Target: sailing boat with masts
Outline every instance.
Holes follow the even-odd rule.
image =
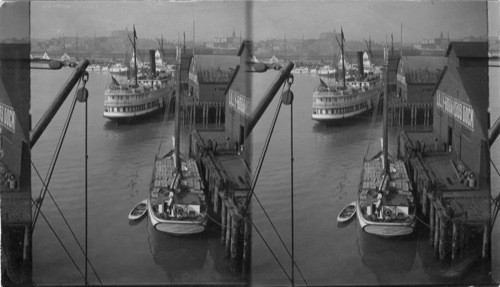
[[[363,68],[363,58],[358,56],[358,70],[350,69],[350,74],[348,79],[347,74],[345,61],[344,34],[341,28],[341,41],[337,40],[341,49],[342,77],[342,81],[338,81],[333,79],[326,83],[320,77],[326,74],[319,72],[320,82],[313,92],[312,119],[321,122],[332,122],[356,116],[368,111],[373,107],[375,98],[381,93],[381,78],[379,74],[369,71],[365,72]],[[327,73],[326,77],[331,79],[331,75]]]
[[[384,59],[385,72],[384,89],[383,114],[383,127],[382,150],[376,156],[369,160],[365,158],[360,179],[357,203],[357,217],[361,227],[365,232],[377,235],[383,237],[389,237],[407,235],[411,234],[414,230],[416,223],[416,207],[411,185],[406,168],[405,163],[401,160],[390,157],[388,153],[388,139],[387,116],[388,94],[388,59]]]
[[[174,149],[163,155],[161,147],[159,153],[155,158],[155,164],[150,185],[150,192],[148,204],[148,212],[152,225],[159,231],[175,235],[186,235],[199,233],[203,232],[207,224],[207,211],[203,183],[194,158],[180,154],[180,126],[179,113],[181,97],[180,59],[183,57],[179,57],[179,61],[176,70],[176,93],[174,144]]]

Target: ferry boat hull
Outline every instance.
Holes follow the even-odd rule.
[[[121,89],[114,90],[110,88],[106,89],[105,94],[107,100],[105,101],[104,106],[103,116],[108,119],[115,121],[121,121],[144,117],[163,111],[171,97],[172,89],[167,83],[163,83],[164,86],[156,90],[148,89],[140,89],[135,92],[131,92],[129,89],[119,90]],[[130,100],[122,100],[126,98],[130,98]]]
[[[319,91],[320,87],[317,88],[313,94],[313,104],[312,106],[313,110],[311,118],[319,122],[324,123],[337,122],[348,118],[352,118],[361,115],[370,111],[373,109],[375,102],[381,92],[381,88],[380,81],[369,83],[369,85],[372,85],[369,90],[360,92],[356,95],[342,94],[340,92],[326,91]]]
[[[342,114],[335,114],[337,115],[329,114],[314,114],[312,115],[312,119],[317,121],[321,123],[330,123],[339,121],[344,119],[362,115],[372,110],[372,107],[369,107],[355,111]]]
[[[104,117],[115,121],[125,120],[135,118],[139,118],[154,114],[163,110],[165,107],[163,104],[162,106],[149,109],[141,111],[131,112],[111,112],[105,111],[103,114]]]

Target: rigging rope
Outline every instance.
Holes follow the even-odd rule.
[[[157,155],[161,154],[163,143],[165,140],[167,132],[166,131],[166,124],[165,124],[168,119],[169,114],[170,106],[171,99],[170,98],[166,104],[165,111],[163,117],[161,128],[160,143],[158,149]]]
[[[75,92],[75,96],[72,102],[70,110],[67,117],[54,154],[52,158],[49,170],[46,176],[46,180],[44,181],[30,158],[31,163],[42,183],[42,186],[39,197],[36,201],[32,199],[33,205],[36,209],[32,227],[32,232],[33,234],[39,214],[41,214],[41,207],[47,192],[49,195],[72,235],[80,249],[85,256],[86,260],[85,263],[85,275],[84,277],[86,285],[88,285],[87,278],[87,262],[88,262],[101,285],[103,285],[98,275],[87,256],[87,236],[85,241],[85,252],[61,210],[48,188],[61,148],[76,104],[80,84],[83,77],[83,90],[88,79],[85,79],[83,75],[79,80]],[[85,168],[85,214],[87,214],[87,157],[88,159],[87,150],[87,103],[86,101],[85,113],[85,136],[86,140],[85,147],[85,155],[86,159]],[[87,222],[85,222],[85,237],[87,234]],[[44,215],[44,220],[48,222]],[[55,230],[53,230],[54,234]]]
[[[263,236],[260,231],[256,226],[253,221],[249,216],[248,218],[252,224],[252,225],[259,235],[270,252],[273,256],[274,258],[281,268],[283,272],[290,281],[292,282],[291,278],[290,277],[281,263],[274,252],[272,250],[268,243]]]
[[[63,248],[78,271],[82,277],[83,278],[85,278],[84,275],[69,252],[58,235],[57,234],[52,226],[47,219],[43,213],[44,212],[39,211],[39,213],[43,216],[41,217],[45,220],[49,227],[52,231]],[[33,199],[32,198],[33,203],[35,203],[36,204]]]
[[[58,141],[55,152],[51,160],[50,166],[47,172],[45,181],[46,185],[43,186],[48,187],[49,184],[61,149],[61,148],[71,119],[77,99],[77,95],[76,91],[77,91],[81,81],[81,78],[80,78],[77,85],[77,89],[75,91],[75,95],[73,100],[61,134]],[[34,217],[31,231],[33,233],[38,217],[42,205],[46,194],[47,188],[42,187],[40,191],[39,198],[34,203],[35,208],[36,208]]]
[[[291,174],[291,234],[292,256],[292,264],[291,268],[292,270],[291,274],[292,280],[292,286],[295,286],[294,275],[295,256],[294,245],[294,193],[293,195],[294,187],[294,172],[293,163],[294,159],[293,148],[293,98],[290,103],[290,134],[291,132],[290,141],[290,146],[291,152],[290,156]]]
[[[367,150],[366,151],[364,158],[366,160],[370,147],[371,143],[372,132],[373,128],[373,124],[376,118],[376,116],[378,112],[378,107],[380,100],[380,93],[377,93],[374,110],[372,116],[369,133]]]
[[[72,235],[80,249],[83,254],[87,254],[84,251],[84,250],[67,220],[59,206],[52,195],[48,187],[46,187],[48,193],[53,202],[60,214],[63,220],[70,231]],[[42,185],[46,186],[46,185],[41,176],[38,170],[32,161],[31,160],[31,164],[42,183]],[[87,257],[87,260],[100,284],[102,285],[102,283],[99,276],[93,266],[89,259]],[[32,201],[34,202],[33,198]]]
[[[283,239],[278,231],[276,227],[270,218],[267,212],[263,206],[256,193],[255,192],[254,196],[265,215],[272,227],[274,231],[278,237],[283,247],[284,247],[290,258],[292,258],[292,255],[290,251],[286,245]],[[302,272],[298,265],[297,265],[295,261],[294,260],[294,264],[306,285],[307,286],[309,286],[307,282],[304,277]]]
[[[263,163],[269,144],[280,110],[282,105],[284,84],[282,88],[282,93],[280,99],[280,101],[277,106],[270,129],[267,135],[263,150],[259,159],[257,170],[257,172],[253,180],[252,185],[251,191],[247,198],[247,203],[244,210],[243,214],[245,214],[249,206],[249,200],[253,195],[259,204],[265,215],[279,239],[281,243],[287,252],[291,259],[292,258],[291,254],[285,243],[271,219],[258,198],[255,192],[254,193],[255,188]],[[303,276],[301,270],[293,259],[294,264],[298,270],[307,286],[307,282]],[[281,264],[278,260],[278,262],[281,267]]]
[[[88,96],[85,100],[85,154],[84,159],[85,157],[85,254],[85,259],[86,257],[85,264],[85,285],[88,286]],[[85,85],[88,79],[87,77],[84,81],[82,93],[85,94],[86,88],[85,90]]]
[[[257,166],[257,171],[252,181],[252,184],[250,192],[246,199],[246,201],[245,208],[243,212],[243,217],[247,212],[247,210],[249,206],[250,200],[253,194],[254,194],[254,190],[264,161],[272,134],[274,130],[275,125],[281,108],[281,102],[283,97],[283,93],[277,106],[271,125],[266,138],[262,153],[261,153]],[[283,92],[284,86],[284,85],[283,85],[282,90]]]

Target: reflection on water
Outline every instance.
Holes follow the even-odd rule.
[[[402,276],[411,271],[414,265],[417,248],[417,240],[414,234],[406,237],[388,238],[383,238],[364,232],[360,229],[356,229],[356,235],[358,238],[360,254],[361,259],[364,265],[370,269],[375,275],[377,279],[377,284],[401,284],[405,282],[394,282],[394,275]]]
[[[184,272],[189,272],[201,269],[204,265],[207,258],[208,248],[208,242],[206,233],[188,237],[176,237],[157,231],[148,221],[148,239],[151,245],[151,254],[155,263],[161,267],[172,283],[178,281],[174,279],[177,274]]]
[[[163,124],[163,113],[157,113],[151,117],[136,119],[127,123],[116,123],[103,118],[104,87],[109,81],[109,74],[93,72],[86,86],[89,91],[88,116],[89,135],[88,148],[89,162],[88,179],[88,241],[89,257],[104,285],[195,284],[205,283],[212,284],[245,282],[238,275],[232,274],[217,237],[207,234],[201,237],[186,239],[171,237],[148,230],[149,224],[147,217],[135,223],[128,222],[127,215],[134,205],[148,197],[149,184],[152,174],[154,159],[162,139],[166,139],[166,144],[170,149],[173,132],[173,113],[169,113],[167,122]],[[84,122],[83,105],[78,104],[76,108],[49,187],[51,192],[83,245],[85,201],[84,190]],[[83,278],[43,220],[39,220],[33,235],[33,276],[35,283],[43,285],[62,285],[83,284]],[[60,87],[69,76],[71,70],[63,69],[55,72],[32,71],[32,92],[32,109],[33,123],[39,119]],[[36,145],[32,150],[32,160],[43,176],[48,166],[68,111],[69,105],[65,103]],[[42,209],[60,237],[80,270],[84,269],[84,258],[52,202],[46,200]],[[33,192],[38,193],[42,185],[34,170],[32,176]],[[181,136],[181,150],[187,149],[188,128],[184,127]],[[88,279],[91,284],[99,284],[92,271]]]
[[[472,270],[463,277],[454,281],[447,278],[436,276],[433,257],[420,250],[428,246],[427,238],[419,235],[428,233],[427,227],[421,223],[417,225],[418,232],[408,237],[386,239],[367,234],[359,229],[357,218],[346,224],[338,224],[335,219],[343,207],[356,199],[363,159],[374,155],[381,150],[380,141],[382,135],[381,112],[376,116],[375,123],[371,123],[372,115],[368,114],[352,121],[328,125],[320,124],[311,119],[312,90],[318,79],[297,74],[292,90],[296,96],[294,101],[294,177],[295,257],[297,264],[310,285],[444,284],[448,282],[473,283],[488,281],[488,276],[477,270]],[[290,246],[290,142],[289,107],[284,107],[277,123],[261,173],[255,191],[288,247]],[[262,240],[254,234],[252,250],[252,280],[253,284],[281,285],[290,283]],[[270,245],[281,263],[290,275],[290,260],[258,205],[254,204],[252,210],[253,221],[265,236],[266,243]],[[254,157],[259,156],[273,113],[265,113],[254,131]],[[397,128],[390,128],[389,133],[389,153],[395,157]],[[296,282],[303,283],[296,273]],[[270,110],[274,109],[276,102],[270,105]]]

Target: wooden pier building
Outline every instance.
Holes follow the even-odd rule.
[[[252,84],[255,77],[265,77],[270,75],[249,72],[251,68],[249,62],[253,55],[252,42],[244,40],[238,52],[239,62],[224,92],[225,110],[226,120],[223,128],[215,130],[197,129],[192,131],[190,141],[190,152],[196,156],[202,176],[205,181],[208,194],[211,215],[220,228],[221,243],[225,246],[226,255],[231,258],[231,267],[237,270],[242,270],[244,274],[248,275],[250,265],[251,249],[251,237],[252,225],[250,215],[251,208],[248,200],[252,187],[252,173],[251,169],[252,149],[251,134],[254,127],[281,86],[290,74],[294,64],[290,64],[279,72],[280,76],[276,78],[267,91],[265,86],[254,90]],[[252,106],[252,99],[260,99],[256,106]]]
[[[389,121],[391,125],[408,125],[413,126],[417,125],[422,126],[432,127],[433,121],[433,92],[438,82],[446,63],[446,57],[430,56],[402,56],[397,64],[396,85],[391,97],[390,114],[390,119]]]
[[[219,223],[221,244],[224,246],[226,255],[231,258],[231,267],[235,270],[241,270],[245,273],[249,272],[251,250],[250,241],[252,228],[247,210],[246,199],[251,189],[251,173],[250,169],[251,145],[245,145],[244,128],[249,118],[251,95],[248,83],[249,75],[245,71],[247,59],[252,55],[251,42],[244,40],[238,54],[240,62],[235,67],[234,72],[223,93],[226,119],[225,124],[222,129],[214,130],[196,129],[191,132],[190,151],[196,157],[202,177],[205,181],[209,200],[209,209],[214,220]],[[237,106],[234,97],[239,97]]]
[[[488,259],[490,252],[490,163],[488,133],[489,124],[488,117],[488,44],[484,42],[451,42],[446,52],[447,64],[432,94],[433,102],[433,128],[431,132],[401,132],[398,136],[398,156],[405,157],[420,204],[420,210],[427,222],[429,233],[429,243],[434,246],[435,255],[441,260],[448,260],[452,262],[452,268],[462,268],[467,261],[469,266],[479,258]]]
[[[17,35],[25,40],[14,43],[7,43],[3,41],[7,36],[24,29],[17,30],[12,27],[6,26],[0,32],[0,198],[1,220],[1,264],[2,284],[21,285],[31,284],[32,279],[31,208],[31,179],[30,156],[30,140],[31,118],[29,113],[30,107],[30,56],[29,29],[26,29],[26,35]],[[29,15],[29,3],[10,3],[0,10],[0,17],[9,18],[9,14],[16,15],[22,13]],[[25,25],[29,28],[29,17],[26,17]]]
[[[188,87],[188,91],[186,97],[184,97],[183,122],[186,124],[224,124],[225,118],[225,92],[228,84],[238,63],[238,57],[234,56],[221,56],[197,55],[190,61]],[[214,57],[217,57],[217,62],[214,61]]]

